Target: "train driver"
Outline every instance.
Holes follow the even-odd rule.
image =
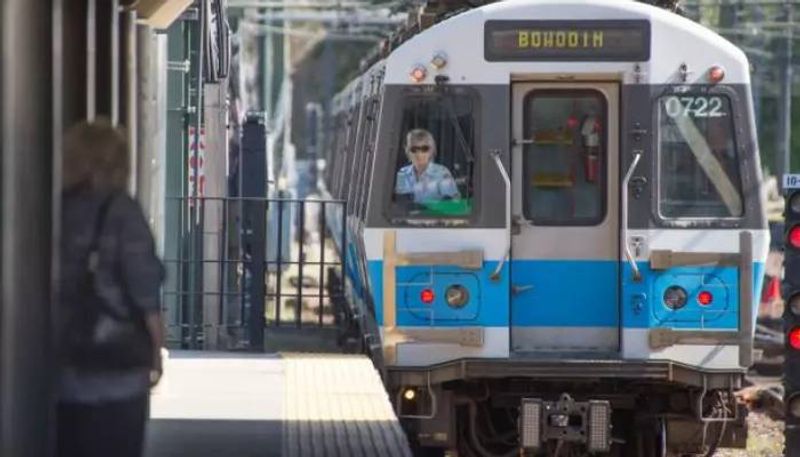
[[[434,159],[436,152],[435,140],[430,132],[424,129],[412,129],[407,133],[405,152],[411,164],[403,167],[397,171],[395,191],[396,196],[412,198],[414,203],[423,203],[448,199],[457,199],[461,197],[454,179],[451,173],[446,166],[434,163]]]

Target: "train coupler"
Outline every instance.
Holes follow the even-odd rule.
[[[523,398],[520,405],[519,426],[520,443],[525,450],[538,450],[546,441],[561,441],[565,443],[584,444],[590,453],[608,452],[611,445],[611,406],[609,401],[601,400],[590,400],[582,402],[574,401],[569,394],[563,393],[558,401],[547,401],[535,398]]]

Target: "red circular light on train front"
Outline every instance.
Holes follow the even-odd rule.
[[[788,342],[791,347],[796,350],[800,350],[800,327],[795,327],[788,333]]]
[[[431,304],[434,300],[435,296],[433,290],[429,289],[423,289],[420,295],[420,298],[423,303],[427,304]]]
[[[800,249],[800,225],[795,225],[790,228],[787,236],[787,240],[791,247],[796,249]]]
[[[710,292],[706,291],[701,291],[698,295],[697,299],[699,304],[703,306],[707,306],[711,304],[713,301],[713,296]]]

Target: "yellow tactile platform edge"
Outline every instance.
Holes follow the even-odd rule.
[[[283,457],[359,457],[387,456],[392,457],[411,457],[409,446],[392,408],[379,376],[368,357],[358,355],[283,353],[284,372]]]

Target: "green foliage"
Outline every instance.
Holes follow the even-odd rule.
[[[786,5],[779,2],[754,0],[743,2],[720,0],[683,0],[682,4],[687,16],[716,31],[743,50],[747,55],[754,70],[751,74],[754,94],[758,99],[754,101],[757,108],[757,124],[762,165],[770,172],[775,169],[776,157],[780,150],[779,109],[785,95],[780,87],[781,75],[785,68],[786,42],[791,42],[793,56],[800,56],[800,41],[786,35],[787,26],[796,27],[796,19],[800,19],[800,13],[790,17]],[[798,170],[800,166],[800,93],[797,86],[793,85],[791,97],[792,101],[791,124],[791,169]],[[798,72],[797,66],[793,63],[794,73]]]

